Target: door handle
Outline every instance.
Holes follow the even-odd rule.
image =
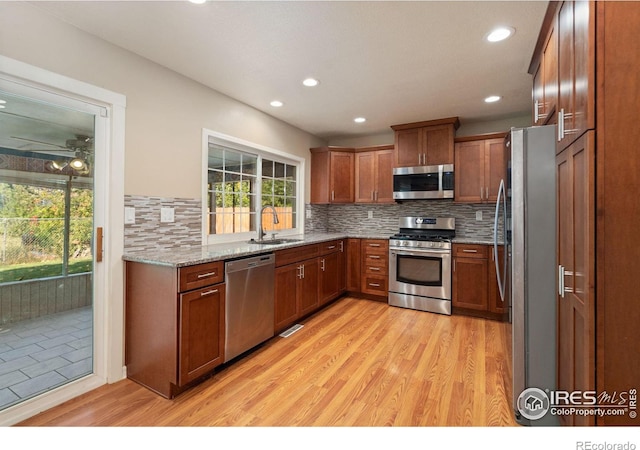
[[[97,227],[96,230],[96,250],[95,261],[98,262],[102,262],[103,260],[103,227]]]

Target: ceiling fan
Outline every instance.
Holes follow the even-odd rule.
[[[75,139],[67,139],[64,146],[48,142],[27,138],[15,136],[11,136],[12,139],[49,146],[67,152],[73,152],[74,156],[70,160],[54,161],[47,162],[47,167],[53,171],[62,171],[65,167],[69,167],[79,174],[85,174],[89,173],[89,160],[91,151],[93,148],[93,137],[85,135],[75,135]],[[52,151],[49,149],[30,149],[27,151],[38,152],[43,152]]]

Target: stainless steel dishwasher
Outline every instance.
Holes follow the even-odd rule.
[[[274,336],[274,281],[275,259],[274,254],[265,254],[257,256],[225,262],[226,297],[225,302],[225,354],[224,363],[270,338]]]

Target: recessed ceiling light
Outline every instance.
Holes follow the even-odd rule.
[[[285,104],[284,103],[278,100],[273,100],[275,101],[271,101],[270,104],[273,107],[281,107]]]
[[[0,100],[0,104],[6,104],[6,101],[1,99]]]
[[[362,117],[358,117],[354,119],[354,122],[358,123],[362,123],[366,121],[366,118]]]
[[[499,101],[502,98],[499,96],[494,95],[486,98],[483,100],[487,103],[491,103]]]
[[[189,0],[189,2],[196,4],[202,4],[206,3],[207,0]]]
[[[6,107],[4,105],[0,105],[0,109],[4,109]]]
[[[319,83],[319,81],[313,78],[308,78],[303,81],[303,85],[307,86],[308,87],[313,87],[318,85]]]
[[[511,27],[500,27],[495,29],[488,34],[486,38],[489,42],[498,42],[504,40],[508,38],[515,33],[515,29]]]

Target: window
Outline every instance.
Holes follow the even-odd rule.
[[[301,178],[303,159],[259,146],[205,131],[207,139],[206,156],[207,164],[205,222],[205,243],[211,243],[256,237],[260,226],[268,233],[296,234],[302,232],[301,221],[298,212],[301,207]]]

